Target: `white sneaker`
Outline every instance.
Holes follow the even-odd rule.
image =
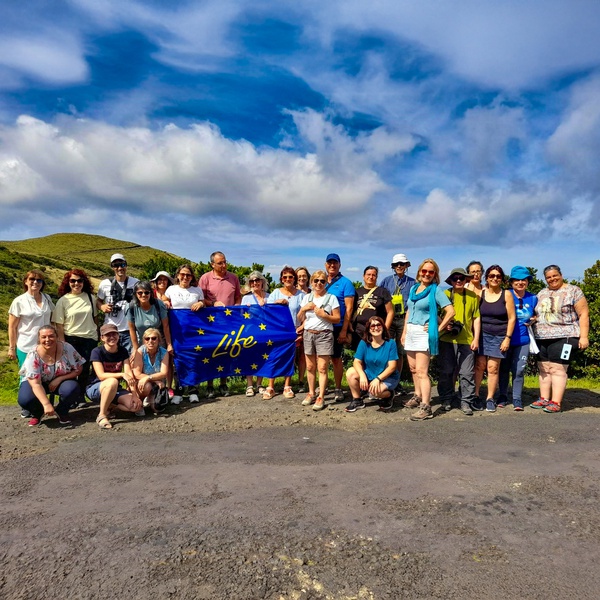
[[[143,409],[141,409],[133,414],[138,417],[145,417],[146,415],[145,410]]]
[[[198,395],[194,394],[190,394],[189,398],[189,402],[192,403],[199,403],[200,401]]]
[[[150,402],[147,396],[143,401],[143,407],[148,407],[150,406]]]
[[[175,405],[179,405],[182,401],[182,397],[178,395],[176,395],[171,398],[171,404]]]

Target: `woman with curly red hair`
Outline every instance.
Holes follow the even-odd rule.
[[[85,271],[78,269],[71,269],[65,274],[58,290],[58,300],[52,317],[57,330],[59,341],[70,343],[86,361],[78,378],[81,387],[84,391],[88,384],[90,368],[90,356],[92,351],[98,344],[98,336],[96,320],[96,298],[93,294],[93,287]]]

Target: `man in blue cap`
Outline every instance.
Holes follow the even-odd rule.
[[[353,308],[356,291],[351,281],[340,273],[341,260],[338,254],[332,252],[326,256],[325,270],[328,276],[327,292],[337,297],[340,307],[341,324],[334,327],[334,348],[332,358],[335,385],[334,402],[344,402],[344,395],[341,386],[344,368],[342,359],[343,345],[351,342],[351,336],[349,332],[349,326]]]

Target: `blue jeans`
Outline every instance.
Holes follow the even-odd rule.
[[[128,330],[124,331],[119,331],[119,344],[126,348],[126,349],[131,357],[133,349],[130,332]]]
[[[78,382],[73,379],[69,379],[62,382],[53,393],[48,392],[47,385],[43,386],[48,395],[50,402],[54,405],[55,396],[58,396],[58,403],[55,409],[56,413],[62,416],[66,416],[71,408],[75,407],[83,398]],[[18,396],[18,402],[21,407],[29,412],[34,417],[41,418],[44,412],[42,404],[34,394],[29,381],[25,379],[19,387]]]
[[[524,375],[527,364],[529,352],[529,344],[518,346],[510,346],[506,354],[506,358],[501,361],[499,377],[499,402],[508,402],[508,391],[510,375],[512,374],[512,388],[513,404],[522,406],[522,393],[524,382]]]

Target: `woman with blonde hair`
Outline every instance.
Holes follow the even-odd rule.
[[[455,312],[448,296],[439,287],[440,280],[438,264],[429,257],[423,261],[417,270],[417,282],[410,290],[407,305],[407,315],[401,343],[405,349],[415,388],[414,396],[404,405],[410,408],[418,406],[418,411],[410,416],[411,420],[419,421],[432,418],[431,401],[431,384],[429,376],[430,357],[438,354],[439,334],[443,332],[454,316]],[[443,318],[438,323],[438,308],[443,309]]]

